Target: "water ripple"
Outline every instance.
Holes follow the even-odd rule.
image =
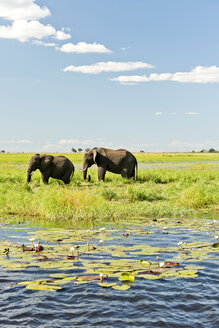
[[[33,327],[46,328],[81,327],[88,328],[92,327],[121,328],[125,327],[132,328],[158,328],[162,327],[169,328],[219,328],[219,318],[218,267],[215,259],[206,259],[199,263],[204,269],[199,272],[199,277],[194,279],[164,280],[137,280],[129,290],[123,292],[110,289],[102,289],[95,284],[74,285],[72,282],[62,286],[62,290],[48,293],[43,291],[35,291],[29,290],[15,284],[19,281],[37,279],[48,276],[54,270],[45,270],[40,273],[37,267],[28,268],[22,271],[1,271],[0,284],[0,327],[4,328]],[[179,234],[168,235],[168,241],[160,237],[154,241],[162,247],[169,245],[175,245],[179,239]],[[140,244],[144,237],[138,236],[135,241]],[[6,288],[11,284],[14,288]],[[184,239],[190,239],[187,234]],[[197,234],[200,238],[204,236]]]

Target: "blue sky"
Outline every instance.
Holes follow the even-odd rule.
[[[214,148],[219,150],[219,19],[219,1],[215,0],[86,0],[0,0],[0,107],[1,115],[0,148],[7,151],[60,152],[70,152],[72,147],[90,148],[98,145],[116,149],[121,147],[134,151],[156,152],[161,151],[188,151]]]

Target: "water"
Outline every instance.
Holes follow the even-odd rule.
[[[100,327],[119,328],[128,327],[133,328],[137,327],[204,328],[219,328],[219,305],[218,252],[205,254],[200,261],[185,259],[180,262],[180,266],[195,265],[206,267],[198,271],[198,277],[194,278],[171,280],[158,279],[154,280],[147,280],[138,278],[131,284],[131,288],[125,291],[120,291],[109,288],[102,288],[96,283],[77,284],[69,283],[61,285],[62,289],[54,292],[29,290],[16,284],[21,281],[48,278],[49,274],[58,272],[72,274],[80,272],[80,268],[75,268],[65,271],[54,269],[44,269],[34,266],[30,266],[22,270],[8,271],[1,269],[0,284],[0,327]],[[186,230],[182,227],[169,227],[166,234],[156,226],[150,227],[143,226],[139,227],[118,228],[114,230],[110,226],[106,229],[113,238],[105,239],[103,248],[111,245],[131,249],[133,245],[148,245],[161,248],[159,255],[160,261],[170,260],[181,253],[177,250],[167,251],[167,247],[176,247],[179,240],[188,243],[194,242],[213,244],[216,231],[215,227],[207,232],[203,231]],[[29,232],[41,231],[42,227],[26,226],[4,226],[3,223],[0,227],[0,240],[12,242],[18,245],[27,244],[30,237]],[[90,256],[90,260],[107,261],[112,256],[103,252]],[[127,257],[131,259],[140,260],[146,256],[135,253],[127,253]],[[93,244],[97,243],[101,236],[97,233],[91,238]],[[146,255],[147,260],[156,261],[157,254]],[[127,238],[123,237],[123,233],[128,231],[132,233]],[[80,240],[80,245],[86,244],[86,240]],[[44,228],[40,233],[43,237]],[[49,244],[59,244],[53,241]],[[147,231],[154,232],[146,235]],[[114,257],[119,261],[120,257]]]
[[[215,165],[215,169],[218,168],[219,161],[178,161],[176,162],[139,162],[138,164],[138,168],[141,169],[186,169],[192,168],[190,167],[196,165],[208,164],[213,166],[213,169]],[[80,164],[75,164],[75,168],[78,170],[82,170],[82,165]],[[91,170],[96,169],[96,166],[94,166],[89,169]]]

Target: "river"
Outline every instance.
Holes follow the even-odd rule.
[[[59,227],[47,228],[42,226],[18,224],[8,224],[2,220],[0,227],[0,268],[1,272],[0,283],[0,327],[106,327],[113,328],[134,327],[205,328],[219,328],[219,307],[218,250],[211,246],[216,242],[215,236],[219,230],[218,222],[211,219],[205,220],[196,228],[197,219],[192,219],[191,228],[184,218],[172,219],[170,224],[164,220],[154,220],[151,225],[130,223],[118,226],[108,225],[104,227],[88,227],[88,229],[64,229]],[[53,291],[28,289],[25,281],[41,281],[40,285],[54,283],[51,279],[55,280],[60,288]],[[106,267],[110,274],[104,276],[104,282],[118,286],[127,286],[127,290],[118,290],[111,287],[106,288],[99,285],[99,271],[106,273]],[[20,245],[31,248],[31,237],[40,241],[44,249],[40,252],[21,250]],[[73,279],[60,284],[61,276],[55,278],[54,274],[62,274]],[[117,280],[126,270],[131,274],[127,281]],[[86,280],[83,276],[91,276],[91,280]],[[41,264],[46,261],[46,268]],[[4,251],[9,247],[9,253]],[[168,269],[167,263],[172,263]]]

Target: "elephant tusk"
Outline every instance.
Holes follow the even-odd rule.
[[[84,169],[80,169],[78,170],[83,171],[88,170],[86,168]]]

